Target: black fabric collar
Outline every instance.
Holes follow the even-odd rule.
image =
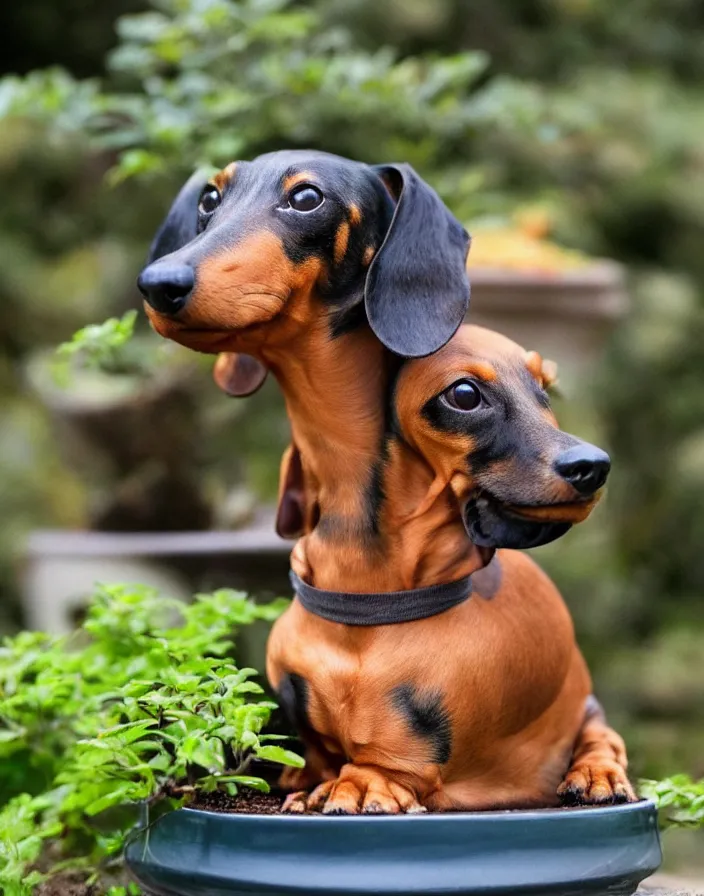
[[[310,612],[332,622],[356,626],[373,626],[394,624],[413,621],[437,615],[467,600],[472,592],[471,577],[467,576],[455,582],[404,591],[373,593],[350,593],[321,590],[306,583],[292,569],[289,574],[292,587],[302,606]]]

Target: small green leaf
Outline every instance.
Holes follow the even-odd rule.
[[[263,746],[256,749],[256,754],[259,758],[268,760],[283,765],[299,768],[305,767],[305,760],[297,754],[291,751],[275,746]]]
[[[224,775],[216,777],[217,784],[229,783],[233,783],[237,784],[266,793],[270,793],[270,786],[265,780],[257,777],[237,775]]]

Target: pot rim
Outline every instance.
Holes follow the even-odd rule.
[[[377,823],[390,824],[447,821],[454,820],[467,823],[492,821],[507,821],[524,823],[531,820],[547,822],[570,817],[596,817],[611,816],[617,813],[625,815],[657,809],[652,800],[643,798],[631,803],[605,805],[520,809],[500,809],[465,811],[453,811],[390,815],[364,814],[353,815],[295,814],[274,814],[235,812],[221,812],[184,806],[174,811],[184,811],[199,817],[235,819],[265,819],[269,822],[298,823],[322,822],[327,825],[337,822],[345,824],[356,823]]]

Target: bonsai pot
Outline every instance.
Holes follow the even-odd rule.
[[[145,891],[156,896],[308,896],[361,896],[365,894],[413,894],[470,896],[519,896],[523,893],[544,896],[629,896],[662,862],[654,804],[643,802],[613,807],[396,816],[304,816],[228,814],[184,808],[162,816],[150,824],[148,816],[127,847],[126,858],[132,874]]]

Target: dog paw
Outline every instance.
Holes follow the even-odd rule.
[[[411,814],[427,811],[419,802],[415,793],[406,787],[391,780],[375,769],[348,765],[342,769],[340,776],[334,781],[328,781],[318,786],[309,794],[302,792],[290,794],[284,804],[282,811],[294,814],[319,811],[326,815],[389,814]]]
[[[616,762],[604,759],[595,762],[581,761],[572,766],[558,790],[558,795],[564,805],[604,805],[624,803],[636,801],[637,797],[623,767]]]
[[[284,769],[279,778],[278,785],[281,790],[288,791],[300,791],[307,790],[317,785],[321,780],[320,775],[315,774],[307,765],[303,768],[298,768],[288,767]]]

